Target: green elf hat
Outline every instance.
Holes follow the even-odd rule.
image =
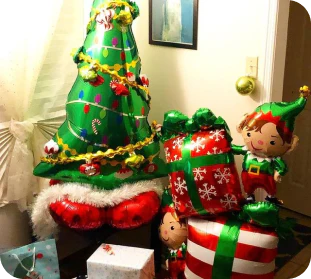
[[[172,196],[168,188],[166,188],[163,193],[162,198],[161,206],[162,212],[163,215],[169,212],[173,215],[176,220],[180,220],[179,219],[176,213]]]
[[[307,102],[307,99],[310,94],[309,86],[304,86],[300,88],[300,97],[296,101],[290,102],[278,102],[266,103],[258,107],[255,112],[250,115],[247,120],[249,126],[257,125],[256,124],[257,121],[265,121],[273,123],[280,128],[281,128],[285,135],[292,136],[294,129],[295,119],[303,110]]]

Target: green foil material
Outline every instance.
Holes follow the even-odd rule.
[[[150,99],[143,90],[132,87],[129,88],[130,96],[117,96],[110,87],[111,75],[97,71],[103,83],[94,85],[90,82],[84,81],[82,77],[78,75],[68,96],[66,107],[66,120],[52,139],[60,146],[61,156],[69,157],[90,152],[105,151],[110,148],[115,149],[120,146],[124,146],[142,141],[151,136],[152,132],[147,119],[150,108],[149,103]],[[73,57],[74,62],[78,64],[78,70],[91,64],[80,61],[78,54],[82,52],[124,77],[129,72],[135,75],[136,83],[140,84],[141,62],[131,25],[122,27],[113,16],[110,21],[111,30],[105,30],[95,19],[88,25],[88,32],[83,46],[79,48]],[[167,175],[166,165],[163,160],[158,157],[160,151],[159,142],[155,141],[141,150],[134,152],[138,155],[143,155],[146,159],[150,158],[157,167],[155,172],[151,173],[146,172],[147,163],[138,168],[133,168],[133,174],[125,178],[117,174],[122,168],[121,164],[109,164],[110,159],[102,163],[100,176],[90,176],[80,173],[79,168],[85,161],[78,162],[61,165],[42,162],[35,168],[34,175],[63,181],[84,183],[91,184],[98,188],[107,190],[117,188],[123,183],[135,182],[141,180],[148,180]],[[94,0],[91,15],[92,18],[97,8],[102,4],[109,4],[110,0]],[[139,9],[134,1],[126,1],[133,7],[132,14],[133,19],[139,15]],[[121,162],[128,158],[129,154],[122,156],[117,156],[111,160]],[[128,10],[123,6],[114,9],[117,16],[122,11]],[[97,134],[94,130],[94,120],[100,120],[100,124],[95,122]]]
[[[223,228],[220,235],[217,247],[215,253],[212,275],[212,279],[226,279],[231,278],[232,272],[233,263],[240,231],[242,225],[242,221],[237,220],[230,217],[226,223]]]
[[[279,207],[273,203],[267,202],[259,202],[257,203],[250,204],[243,206],[242,211],[238,215],[238,219],[242,221],[263,227],[271,228],[275,229],[279,236],[279,237],[286,238],[292,235],[292,229],[295,224],[295,219],[288,218],[284,220],[279,217]]]
[[[227,140],[231,143],[232,139],[230,135],[230,131],[226,122],[222,117],[218,117],[218,118],[214,115],[212,111],[207,108],[200,108],[190,119],[185,115],[177,110],[173,110],[166,113],[164,117],[164,121],[161,133],[162,133],[161,140],[164,142],[170,139],[179,135],[184,134],[194,133],[208,128],[209,127],[225,129],[227,133]]]

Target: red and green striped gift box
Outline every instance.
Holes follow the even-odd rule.
[[[278,237],[274,230],[269,229],[244,223],[235,219],[224,217],[218,217],[212,221],[190,218],[188,224],[188,237],[185,276],[189,279],[273,279],[275,271],[275,259],[277,252]]]

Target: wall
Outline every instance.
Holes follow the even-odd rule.
[[[217,115],[222,116],[228,123],[231,129],[234,140],[237,144],[242,144],[242,140],[235,130],[236,125],[244,113],[252,111],[261,101],[263,90],[261,84],[264,78],[265,71],[264,67],[266,51],[266,40],[268,24],[269,6],[269,0],[203,1],[199,1],[199,17],[198,50],[190,50],[148,45],[149,23],[148,17],[149,11],[149,0],[136,0],[141,10],[141,16],[134,21],[134,31],[143,65],[142,72],[147,74],[151,80],[152,108],[149,120],[154,119],[161,123],[165,112],[172,109],[177,109],[190,116],[200,107],[208,107]],[[256,92],[253,96],[247,97],[239,95],[235,90],[235,83],[238,78],[245,74],[245,61],[247,56],[259,56],[259,73]]]

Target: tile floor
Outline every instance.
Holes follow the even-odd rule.
[[[306,270],[309,265],[311,257],[311,244],[310,244],[306,247],[299,253],[288,263],[281,269],[280,269],[276,275],[275,279],[290,279],[295,278],[299,276]],[[280,210],[280,214],[282,218],[289,217],[297,219],[297,222],[303,225],[311,227],[311,218],[285,209]]]

